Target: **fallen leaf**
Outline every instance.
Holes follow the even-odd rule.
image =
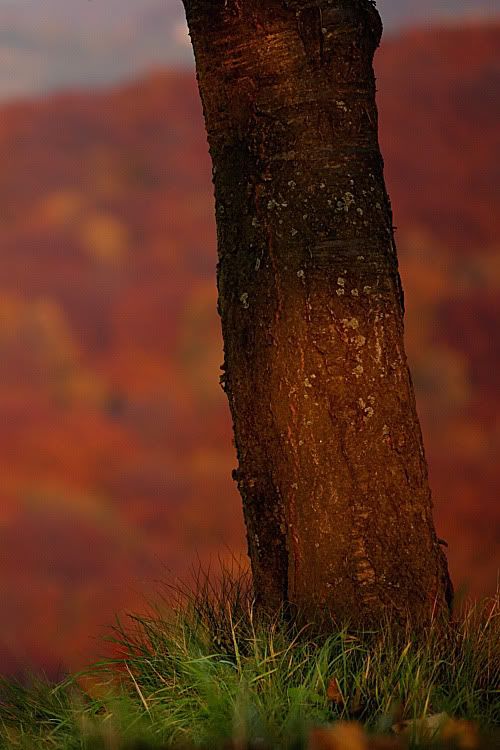
[[[341,691],[337,678],[334,677],[330,679],[327,689],[327,698],[332,702],[339,706],[344,706],[344,698]]]
[[[309,733],[308,750],[369,750],[368,740],[360,724],[353,722],[347,722],[339,721],[331,726],[315,728]]]
[[[369,738],[368,745],[369,750],[406,750],[407,746],[400,737],[382,736],[373,736]]]
[[[352,698],[350,702],[349,708],[351,715],[356,715],[361,712],[363,707],[361,698],[362,694],[360,686],[358,685]]]
[[[392,726],[392,730],[399,735],[411,736],[421,740],[432,740],[438,735],[449,718],[446,712],[438,713],[419,719],[402,721],[397,723]]]
[[[460,750],[476,750],[479,746],[479,736],[477,726],[472,722],[464,720],[459,720],[450,718],[443,727],[440,738],[444,741],[453,741]]]

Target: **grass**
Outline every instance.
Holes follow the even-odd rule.
[[[356,719],[369,736],[388,736],[395,721],[420,719],[444,712],[455,719],[475,723],[450,722],[458,731],[446,747],[492,748],[500,718],[500,596],[481,606],[470,607],[444,631],[434,627],[418,642],[410,632],[395,634],[387,624],[377,632],[351,633],[346,626],[323,638],[285,624],[279,615],[263,623],[256,618],[248,579],[242,573],[234,577],[225,573],[217,586],[207,577],[199,576],[194,594],[178,589],[176,602],[167,613],[162,601],[145,616],[130,615],[127,627],[118,620],[110,636],[116,656],[102,661],[54,686],[38,677],[25,684],[0,679],[0,748],[139,750],[167,747],[246,748],[333,748],[406,747],[418,744],[419,738],[415,723],[407,740],[371,740],[352,734],[354,725],[336,724],[348,734],[339,744],[333,735],[310,735],[311,727]]]

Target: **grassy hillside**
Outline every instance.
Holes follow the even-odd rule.
[[[255,610],[245,576],[231,577],[225,571],[221,586],[202,576],[194,593],[178,591],[177,607],[166,613],[156,606],[148,615],[132,616],[126,625],[117,622],[112,639],[116,655],[54,686],[39,679],[27,685],[0,680],[0,747],[47,750],[90,748],[106,750],[137,750],[199,747],[241,750],[283,748],[317,750],[407,750],[415,747],[454,750],[491,750],[498,745],[500,663],[497,658],[500,646],[498,597],[481,608],[470,609],[448,625],[435,622],[427,633],[418,635],[404,628],[398,631],[383,622],[377,632],[354,633],[346,624],[323,635],[306,626],[287,624],[280,613],[263,619]]]

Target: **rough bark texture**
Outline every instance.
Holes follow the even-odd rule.
[[[435,534],[425,458],[411,380],[403,347],[403,299],[393,235],[391,208],[383,180],[383,163],[378,145],[373,58],[382,30],[379,15],[370,0],[184,0],[193,46],[213,165],[218,236],[218,287],[225,351],[222,382],[231,406],[239,465],[235,475],[242,496],[255,589],[260,602],[271,607],[288,601],[317,621],[325,612],[358,625],[373,625],[388,608],[394,619],[428,622],[433,613],[444,612],[452,594],[446,561]]]

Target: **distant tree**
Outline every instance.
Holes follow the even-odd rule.
[[[218,236],[218,288],[225,352],[222,382],[231,407],[239,465],[234,474],[242,497],[256,596],[262,606],[294,605],[309,619],[320,620],[327,614],[363,627],[377,622],[387,610],[395,622],[410,617],[414,623],[428,623],[434,614],[445,614],[452,598],[447,562],[435,533],[424,449],[403,342],[403,298],[394,243],[391,208],[383,179],[383,164],[378,144],[373,57],[383,31],[379,15],[371,0],[184,0],[212,159]]]

